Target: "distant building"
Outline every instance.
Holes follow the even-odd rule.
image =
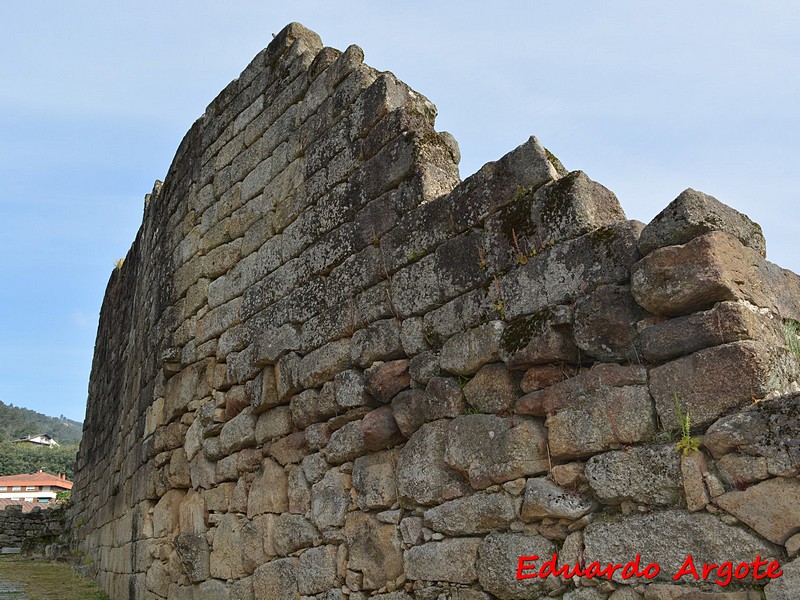
[[[40,434],[33,436],[28,436],[14,440],[13,443],[26,443],[38,446],[58,447],[59,445],[57,441],[49,435],[45,434]]]
[[[5,476],[0,476],[0,500],[8,499],[34,503],[46,504],[55,500],[58,492],[71,490],[74,484],[67,480],[65,474],[51,475],[40,470],[36,473]]]

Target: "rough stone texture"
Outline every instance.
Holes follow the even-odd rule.
[[[396,579],[403,571],[403,554],[400,547],[399,536],[397,530],[393,525],[380,523],[375,518],[363,513],[353,512],[348,515],[345,527],[345,535],[349,545],[348,568],[362,573],[362,588],[368,590],[381,588],[389,581]]]
[[[734,563],[752,561],[758,556],[771,561],[779,558],[780,554],[777,548],[763,541],[757,536],[738,527],[727,525],[715,516],[705,513],[686,513],[675,509],[646,515],[639,515],[618,519],[607,523],[597,522],[589,524],[584,530],[585,562],[598,561],[602,564],[615,563],[625,564],[637,554],[641,554],[641,564],[658,563],[662,569],[654,581],[669,581],[680,568],[687,555],[691,554],[696,564],[730,561]],[[622,582],[619,570],[613,576],[613,581]],[[689,576],[684,577],[688,584],[695,581]]]
[[[543,518],[566,519],[574,520],[578,519],[592,510],[593,504],[590,499],[573,490],[564,489],[546,477],[527,479],[521,512],[521,519],[528,522]]]
[[[710,347],[742,340],[762,340],[774,337],[777,346],[785,343],[776,318],[770,313],[764,314],[751,305],[741,302],[725,302],[718,304],[710,310],[663,321],[648,326],[640,333],[640,344],[643,357],[648,361],[659,362],[685,355]]]
[[[387,406],[383,406],[365,415],[361,422],[361,428],[365,446],[369,451],[377,451],[392,447],[403,441],[405,438],[398,425],[391,407]]]
[[[499,360],[500,340],[506,325],[501,321],[493,321],[456,335],[445,343],[441,350],[440,359],[440,365],[443,370],[459,375],[470,375],[475,373],[485,364]]]
[[[449,466],[466,476],[474,489],[484,489],[494,483],[501,483],[525,476],[545,472],[549,466],[546,448],[545,431],[541,424],[535,421],[522,419],[506,419],[491,415],[466,415],[454,419],[447,428],[444,459]]]
[[[681,470],[684,493],[687,505],[687,509],[693,512],[703,509],[710,501],[709,493],[706,487],[705,481],[709,476],[709,470],[704,452],[697,451],[681,455]]]
[[[538,240],[541,245],[573,238],[618,221],[625,221],[626,217],[615,195],[605,187],[592,180],[581,171],[574,171],[559,180],[541,187],[533,196],[531,210],[531,221],[536,224],[536,229],[529,234],[530,239]]]
[[[580,363],[580,354],[572,335],[572,312],[570,308],[561,306],[548,306],[528,316],[524,316],[514,320],[504,330],[501,341],[500,358],[512,368],[523,368],[531,365],[558,362],[573,364]]]
[[[421,505],[433,505],[446,493],[459,495],[462,484],[461,477],[445,463],[445,443],[449,436],[447,420],[440,420],[423,425],[409,440],[400,453],[396,472],[398,491],[401,497]]]
[[[147,196],[141,228],[125,261],[110,277],[98,329],[83,439],[67,523],[70,538],[53,545],[78,550],[113,600],[171,599],[474,600],[539,597],[598,598],[613,593],[609,582],[571,588],[560,581],[514,581],[518,556],[552,553],[558,539],[563,560],[581,561],[585,537],[589,559],[628,561],[635,552],[673,562],[688,553],[722,562],[753,551],[775,553],[762,536],[785,540],[785,553],[796,555],[798,534],[790,527],[800,458],[797,436],[800,397],[779,394],[796,388],[799,369],[784,322],[800,321],[800,277],[765,261],[756,225],[698,193],[685,194],[649,226],[626,220],[613,194],[580,172],[568,173],[535,137],[460,182],[456,141],[434,129],[435,106],[388,73],[370,68],[357,45],[337,52],[299,24],[290,24],[224,89],[187,133],[164,180]],[[676,391],[704,448],[682,456],[656,424],[674,432]],[[26,518],[13,511],[4,518],[0,541],[24,530]],[[639,511],[663,511],[668,496],[681,508],[646,515]],[[640,590],[654,598],[662,592],[651,585]],[[628,581],[613,596],[632,591]]]
[[[757,251],[762,257],[766,257],[766,244],[760,226],[741,213],[725,205],[712,196],[689,188],[683,192],[663,210],[643,229],[639,242],[640,251],[645,255],[660,247],[684,244],[699,236],[712,231],[723,231],[735,237],[744,245]]]
[[[771,393],[779,393],[788,389],[793,369],[789,355],[780,349],[752,341],[741,341],[705,349],[650,370],[650,389],[653,396],[661,423],[668,428],[678,428],[676,397],[685,412],[689,411],[692,427],[708,425],[718,418],[735,409],[743,408]]]
[[[388,403],[399,392],[410,385],[409,364],[407,360],[397,360],[377,365],[373,365],[372,369],[368,370],[365,374],[366,379],[365,384],[367,391],[381,403]]]
[[[516,377],[502,364],[491,364],[483,366],[470,381],[463,387],[463,394],[468,404],[482,413],[506,413],[512,408],[519,394],[519,388]]]
[[[754,485],[743,491],[732,491],[715,498],[715,502],[722,508],[747,524],[765,538],[777,544],[783,544],[791,535],[800,532],[800,480],[793,478],[775,478]]]
[[[725,232],[715,231],[692,240],[681,246],[670,246],[653,251],[633,267],[631,274],[631,290],[638,303],[653,314],[669,316],[679,316],[710,308],[717,302],[733,300],[745,300],[759,307],[777,310],[776,303],[769,293],[769,286],[761,273],[764,261],[757,252],[744,246],[735,238]]]
[[[555,458],[578,458],[636,443],[651,440],[657,427],[651,398],[645,386],[630,385],[618,387],[588,389],[586,395],[579,396],[573,404],[549,411],[546,422],[550,452]]]
[[[783,575],[769,583],[764,589],[766,600],[790,600],[796,595],[796,591],[800,588],[800,559],[797,559],[787,564],[782,565]]]
[[[397,485],[395,479],[395,470],[397,462],[397,451],[387,451],[359,458],[354,461],[352,477],[353,486],[357,492],[359,507],[363,510],[386,508],[392,507],[397,498]]]
[[[588,482],[599,499],[606,504],[615,504],[627,500],[645,504],[662,505],[675,505],[680,498],[681,486],[681,456],[672,445],[633,448],[626,451],[614,451],[594,456],[587,461],[585,471]]]
[[[647,312],[636,303],[628,286],[609,285],[600,287],[590,295],[576,302],[574,321],[574,332],[576,344],[584,354],[597,360],[611,362],[638,362],[641,352],[637,339],[637,323],[648,316]]]
[[[544,591],[544,582],[540,579],[515,580],[519,556],[537,555],[543,557],[549,557],[556,552],[556,548],[549,540],[537,535],[505,534],[491,534],[485,537],[478,548],[477,572],[480,583],[484,590],[503,600],[522,600],[532,597],[533,593]]]
[[[498,493],[492,494],[479,493],[447,502],[426,511],[424,515],[425,524],[435,531],[454,536],[471,535],[506,529],[516,517],[515,503],[510,496]]]
[[[480,539],[474,538],[463,538],[425,544],[408,549],[405,554],[405,571],[410,580],[437,581],[468,584],[474,582],[477,578],[475,562]]]

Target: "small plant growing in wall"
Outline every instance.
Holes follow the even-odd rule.
[[[783,331],[785,340],[788,348],[800,366],[800,322],[788,319],[783,323]]]
[[[482,271],[486,271],[488,267],[488,264],[485,252],[482,246],[477,246],[477,250],[479,261],[479,265]]]
[[[504,320],[506,317],[506,313],[498,277],[495,275],[493,278],[494,288],[495,286],[495,299],[493,307],[500,315]]]
[[[516,232],[513,228],[512,230],[512,235],[514,246],[516,250],[517,254],[517,263],[520,265],[525,265],[528,261],[528,257],[525,252],[522,251]]]
[[[676,449],[682,452],[683,456],[698,450],[700,446],[700,442],[699,438],[691,436],[691,432],[690,413],[688,409],[684,412],[681,407],[677,393],[675,395],[676,409],[681,436],[676,445]]]

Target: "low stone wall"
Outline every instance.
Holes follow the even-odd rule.
[[[456,141],[434,129],[435,107],[392,76],[367,67],[357,46],[342,52],[323,47],[317,36],[294,23],[285,29],[212,104],[187,134],[165,179],[148,198],[143,223],[123,266],[113,273],[103,302],[71,515],[74,535],[112,599],[290,599],[351,600],[579,598],[692,598],[697,586],[745,599],[755,584],[776,598],[797,583],[800,522],[797,373],[795,322],[800,321],[800,278],[765,261],[765,242],[757,224],[707,195],[687,189],[648,225],[627,220],[614,194],[579,171],[569,172],[534,138],[460,182]],[[782,578],[734,579],[725,586],[687,575],[677,585],[672,578],[690,555],[697,564],[777,560],[786,567]],[[554,553],[562,565],[620,564],[609,576],[529,578]],[[638,556],[643,573],[628,579],[623,566]]]
[[[63,508],[34,509],[29,512],[22,512],[22,505],[11,505],[0,511],[0,548],[17,548],[27,553],[34,553],[45,554],[45,546],[58,540],[65,532],[64,524],[65,518],[65,512]]]

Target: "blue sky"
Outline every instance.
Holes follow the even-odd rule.
[[[144,195],[166,171],[181,138],[214,97],[286,23],[297,20],[319,33],[326,44],[342,49],[353,42],[364,48],[367,64],[392,72],[438,105],[437,129],[450,131],[461,144],[463,178],[535,135],[571,169],[580,169],[616,193],[629,217],[647,222],[686,187],[702,190],[749,215],[765,228],[769,260],[800,272],[800,257],[792,243],[800,228],[800,33],[800,4],[775,1],[642,1],[394,2],[370,1],[216,2],[204,1],[38,2],[7,0],[0,5],[0,271],[0,401],[82,420],[98,313],[105,285],[116,260],[126,253],[140,222]]]

